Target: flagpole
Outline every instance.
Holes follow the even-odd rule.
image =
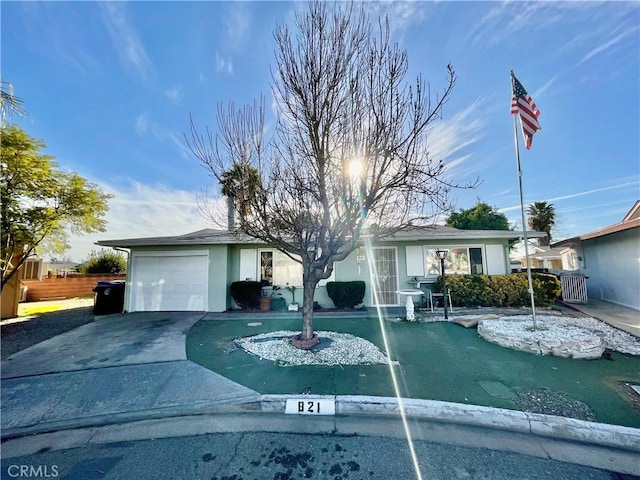
[[[517,131],[517,115],[513,114],[514,126],[514,137],[516,157],[518,175],[522,222],[523,228],[523,232],[528,282],[528,287],[531,301],[533,324],[533,329],[537,329],[536,314],[534,296],[532,281],[531,269],[529,259],[529,255],[527,229],[525,218],[523,191],[522,182],[522,173],[519,150],[519,143]]]

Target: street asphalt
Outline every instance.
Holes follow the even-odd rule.
[[[374,436],[403,438],[409,433],[415,440],[509,451],[640,476],[640,429],[546,415],[436,401],[362,396],[304,396],[305,401],[324,400],[335,404],[335,415],[285,415],[286,399],[300,400],[301,396],[263,395],[187,360],[185,349],[185,334],[205,313],[183,312],[158,312],[102,316],[90,323],[16,353],[2,363],[1,382],[2,408],[2,457],[11,458],[43,451],[122,441],[174,437],[225,432],[279,432]]]

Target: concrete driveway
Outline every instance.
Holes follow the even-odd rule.
[[[40,343],[14,354],[2,363],[2,379],[118,366],[187,360],[185,348],[185,333],[205,314],[197,312],[146,312],[140,313],[112,315],[97,317],[95,321]]]
[[[205,314],[194,312],[148,312],[105,316],[87,324],[16,353],[2,362],[1,382],[2,410],[1,426],[3,439],[50,431],[204,412],[220,405],[260,401],[259,394],[187,360],[185,348],[185,333]]]

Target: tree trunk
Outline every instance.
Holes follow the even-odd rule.
[[[314,336],[313,321],[313,315],[314,313],[313,308],[315,289],[318,282],[314,275],[305,275],[303,281],[303,303],[302,307],[303,321],[301,336],[301,340],[309,340]]]

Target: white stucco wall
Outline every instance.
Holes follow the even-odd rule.
[[[589,277],[587,281],[587,289],[589,297],[603,300],[640,310],[640,227],[608,235],[599,238],[582,241],[582,245],[584,266],[582,272]]]

